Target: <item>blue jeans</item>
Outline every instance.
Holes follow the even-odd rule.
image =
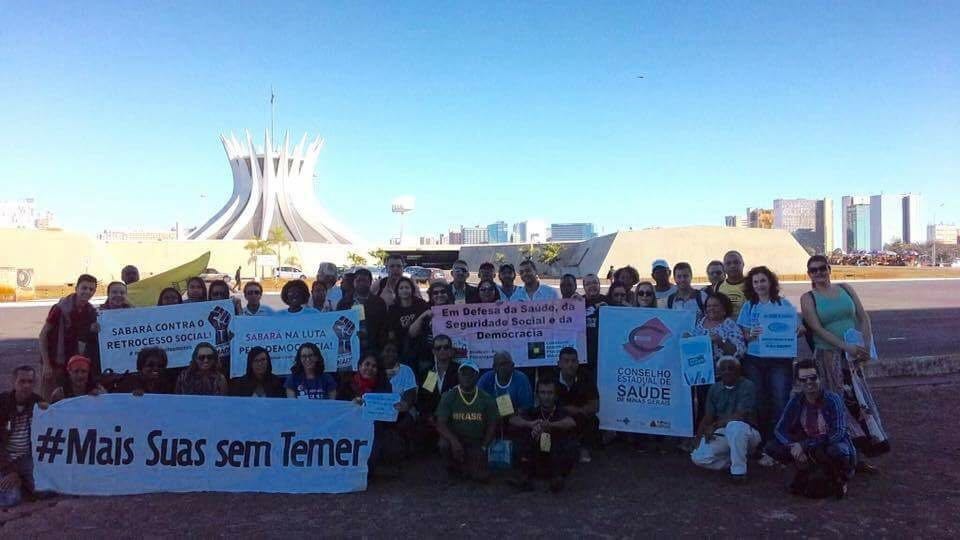
[[[790,397],[793,384],[793,360],[789,358],[764,358],[746,355],[742,363],[744,376],[754,384],[756,392],[759,428],[763,441],[772,440],[774,427],[779,420]]]

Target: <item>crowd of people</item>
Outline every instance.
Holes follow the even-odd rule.
[[[286,317],[351,308],[359,312],[360,361],[355,370],[327,371],[325,357],[315,343],[301,344],[289,375],[274,374],[269,350],[255,346],[244,359],[230,358],[210,342],[197,345],[187,368],[170,368],[166,350],[153,346],[138,351],[135,373],[101,373],[98,357],[98,310],[127,309],[126,286],[140,278],[135,267],[123,268],[123,281],[108,283],[106,301],[97,308],[90,303],[98,285],[95,277],[81,274],[72,293],[51,308],[40,333],[40,370],[26,364],[13,371],[13,391],[0,395],[0,504],[9,505],[33,494],[29,429],[33,405],[108,392],[344,400],[361,404],[367,392],[391,392],[399,395],[397,422],[377,422],[369,466],[372,475],[397,476],[405,460],[438,452],[452,478],[487,481],[493,468],[515,468],[511,483],[523,490],[533,489],[536,479],[545,480],[552,491],[561,490],[576,464],[592,461],[591,451],[620,437],[642,451],[670,449],[664,437],[600,432],[597,360],[601,305],[684,310],[696,313],[696,323],[689,333],[711,337],[717,382],[692,388],[696,435],[680,444],[697,466],[728,471],[733,482],[745,482],[749,463],[787,465],[794,476],[791,486],[796,493],[823,492],[842,497],[855,470],[874,470],[864,459],[890,450],[878,411],[860,368],[870,357],[871,322],[852,286],[832,283],[829,260],[817,254],[806,265],[813,288],[802,296],[796,332],[811,343],[811,358],[769,358],[759,354],[760,316],[766,309],[792,305],[781,293],[777,275],[764,265],[746,271],[742,254],[732,250],[706,266],[709,285],[698,290],[692,286],[693,270],[689,263],[654,260],[648,281],[632,265],[609,272],[606,295],[596,274],[578,277],[564,274],[557,289],[540,281],[535,262],[527,259],[518,265],[483,263],[477,270],[477,283],[469,283],[470,268],[463,260],[453,264],[452,280],[430,282],[424,299],[416,283],[403,275],[403,259],[387,258],[388,277],[377,280],[364,267],[340,276],[333,263],[322,263],[312,287],[302,280],[287,281],[280,294],[285,309],[274,310],[262,303],[263,287],[253,280],[242,285],[242,299],[232,297],[228,283],[191,278],[183,292],[169,287],[159,294],[157,306],[232,299],[237,316]],[[508,352],[498,352],[486,374],[471,359],[457,359],[450,335],[433,335],[431,307],[452,304],[550,300],[581,297],[585,305],[587,347],[585,359],[573,347],[560,350],[556,367],[517,368]],[[228,363],[246,360],[245,375],[230,380]],[[844,338],[849,329],[857,329],[867,342],[853,343]]]

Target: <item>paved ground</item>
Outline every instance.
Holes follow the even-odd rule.
[[[744,486],[731,485],[724,474],[695,469],[684,455],[641,455],[620,444],[594,454],[594,462],[576,468],[564,493],[517,493],[499,478],[489,485],[448,484],[437,460],[423,458],[406,466],[401,479],[373,484],[367,492],[344,495],[170,494],[117,497],[61,497],[0,512],[0,536],[24,535],[50,537],[97,535],[165,537],[180,536],[289,536],[312,533],[338,537],[348,536],[435,537],[448,534],[472,536],[530,536],[599,537],[658,536],[670,537],[763,536],[828,537],[856,536],[957,538],[960,526],[955,514],[960,505],[960,433],[946,413],[960,406],[960,382],[877,388],[876,395],[893,442],[893,452],[872,462],[881,468],[880,474],[855,477],[846,500],[805,500],[787,494],[783,488],[783,471],[750,465],[750,482]]]

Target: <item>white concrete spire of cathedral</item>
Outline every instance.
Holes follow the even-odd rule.
[[[234,184],[233,191],[227,203],[205,224],[194,232],[189,238],[197,240],[223,239],[228,240],[267,239],[270,230],[280,227],[291,241],[343,244],[354,244],[354,236],[331,217],[327,211],[317,202],[312,185],[313,174],[319,153],[325,141],[319,136],[308,145],[306,133],[294,149],[290,149],[289,134],[285,134],[283,144],[276,148],[272,147],[270,131],[266,130],[263,152],[257,152],[249,132],[246,132],[246,139],[243,143],[233,135],[220,137],[232,169]]]

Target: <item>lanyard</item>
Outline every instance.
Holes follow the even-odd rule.
[[[479,394],[479,390],[475,388],[474,395],[473,393],[473,398],[469,401],[465,398],[462,390],[458,384],[457,389],[461,399],[466,406],[472,406],[476,400]]]
[[[494,377],[495,387],[498,390],[506,390],[509,394],[509,388],[512,382],[513,376],[512,372],[509,380],[508,380],[506,385],[500,385],[498,378],[496,373],[494,373]]]

